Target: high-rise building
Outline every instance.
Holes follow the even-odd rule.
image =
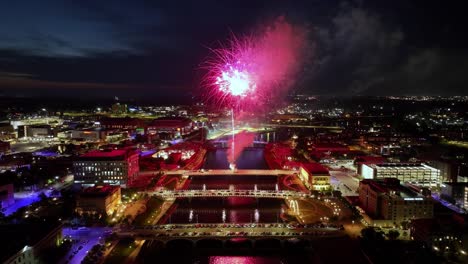
[[[75,179],[75,183],[89,185],[111,184],[112,185],[121,185],[125,186],[133,181],[137,176],[139,172],[139,155],[137,151],[130,149],[121,149],[115,150],[91,151],[81,156],[75,161],[73,163]]]
[[[386,178],[381,180],[362,180],[359,185],[359,200],[361,206],[372,219],[373,224],[393,225],[397,225],[404,221],[408,221],[413,219],[426,218],[433,218],[433,203],[431,198],[426,197],[401,184],[399,180],[394,178]]]

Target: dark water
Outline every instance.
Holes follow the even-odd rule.
[[[188,223],[265,223],[282,222],[281,217],[283,202],[281,199],[259,199],[248,197],[224,197],[198,198],[177,198],[175,210],[171,213],[170,217],[165,219],[165,223],[179,224]]]
[[[275,190],[277,187],[279,190],[278,177],[276,176],[255,176],[247,175],[249,176],[229,175],[211,175],[209,176],[200,176],[192,177],[189,184],[188,189],[195,190],[215,190],[225,190],[229,189],[234,190]]]
[[[239,169],[268,169],[266,162],[263,155],[264,151],[263,148],[245,148],[239,157],[236,161],[236,167]],[[216,149],[218,150],[208,152],[205,160],[204,169],[229,169],[229,163],[227,159],[227,153],[228,149]]]

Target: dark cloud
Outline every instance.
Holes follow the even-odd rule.
[[[465,32],[467,21],[461,1],[442,4],[438,1],[396,0],[390,2],[322,0],[286,1],[274,0],[266,1],[135,1],[105,0],[101,1],[20,0],[0,2],[0,35],[0,88],[14,92],[22,87],[31,86],[44,88],[48,85],[67,88],[102,84],[107,87],[143,87],[152,94],[163,94],[168,91],[184,94],[195,90],[199,84],[200,64],[209,53],[208,47],[216,47],[233,33],[240,35],[248,33],[283,14],[290,22],[308,26],[313,44],[308,48],[312,59],[305,64],[303,72],[298,77],[298,89],[315,94],[347,95],[352,94],[466,94],[464,87],[468,80],[465,73],[468,66],[468,38]],[[13,86],[11,80],[16,78],[18,83]],[[10,80],[7,88],[5,79]]]
[[[331,19],[331,23],[318,26],[316,32],[318,47],[317,58],[306,89],[319,94],[323,93],[341,95],[370,94],[375,95],[398,94],[466,94],[462,87],[468,80],[462,69],[467,69],[468,63],[468,57],[466,51],[450,52],[446,49],[440,47],[448,44],[442,40],[430,42],[421,45],[420,40],[414,41],[413,32],[405,27],[404,23],[390,19],[387,13],[380,13],[361,4],[355,5],[344,3],[340,7],[336,15]],[[431,38],[436,34],[446,34],[442,32],[434,32]]]

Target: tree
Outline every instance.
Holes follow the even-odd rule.
[[[376,242],[379,242],[384,240],[384,237],[382,232],[378,232],[372,227],[367,227],[361,230],[361,236],[364,241],[367,241],[372,243]]]
[[[391,240],[396,240],[400,235],[400,234],[397,230],[391,229],[393,230],[390,230],[387,234],[388,239]]]

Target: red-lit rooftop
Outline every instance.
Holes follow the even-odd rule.
[[[322,174],[320,175],[327,174],[327,175],[329,174],[329,170],[325,167],[322,165],[318,163],[303,163],[302,166],[308,173],[312,175],[317,174]]]
[[[131,149],[109,149],[105,150],[94,150],[84,154],[80,156],[80,160],[96,160],[94,159],[100,160],[104,159],[115,160],[121,160],[125,159],[129,156],[137,153],[135,150]]]
[[[80,194],[81,197],[97,197],[106,196],[111,194],[118,190],[121,187],[117,186],[114,186],[107,185],[103,186],[99,186],[89,187],[85,189],[82,190]]]

